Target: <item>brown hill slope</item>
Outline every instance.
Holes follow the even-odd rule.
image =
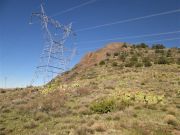
[[[98,50],[94,52],[90,52],[88,53],[83,57],[78,65],[78,68],[86,68],[91,66],[95,66],[93,65],[96,64],[100,62],[101,60],[105,60],[107,56],[105,55],[108,53],[113,53],[117,51],[118,50],[126,51],[128,49],[123,47],[124,43],[112,43],[105,46],[105,47]]]

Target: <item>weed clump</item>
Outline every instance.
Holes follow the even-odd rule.
[[[127,48],[128,47],[126,43],[123,43],[122,47],[125,48]]]
[[[118,56],[119,54],[120,53],[116,52],[115,51],[114,56]]]
[[[105,60],[104,62],[103,60],[99,62],[99,65],[105,65]]]
[[[118,63],[117,62],[113,62],[112,65],[114,67],[118,66]]]
[[[161,57],[159,58],[157,63],[160,64],[168,64],[169,63],[167,58],[165,57]]]
[[[112,98],[104,98],[106,99],[101,99],[92,103],[90,107],[90,108],[93,112],[100,113],[107,113],[113,111],[115,108],[115,100]]]
[[[135,67],[142,67],[144,65],[141,63],[137,63],[136,62]]]
[[[180,58],[178,58],[176,63],[179,65],[180,65]]]
[[[164,49],[166,47],[162,44],[154,44],[152,47],[152,49]]]
[[[144,65],[145,67],[149,67],[153,65],[152,64],[149,58],[145,57],[143,60]]]
[[[134,66],[134,62],[127,62],[126,64],[125,62],[125,67],[133,67]]]
[[[148,48],[148,45],[144,43],[140,43],[140,44],[134,46],[137,48]]]

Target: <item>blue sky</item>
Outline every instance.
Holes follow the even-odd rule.
[[[0,0],[0,87],[5,87],[4,78],[7,77],[7,87],[20,87],[28,85],[33,75],[36,66],[37,66],[40,54],[43,48],[43,41],[41,28],[39,22],[29,26],[29,19],[32,12],[36,12],[40,10],[40,0]],[[93,26],[129,19],[173,10],[180,9],[180,0],[95,0],[90,4],[83,6],[62,14],[59,13],[68,9],[89,1],[90,0],[46,0],[44,6],[47,14],[50,16],[57,15],[53,17],[65,25],[73,21],[73,29],[78,31],[78,30]],[[180,47],[180,40],[175,40],[163,41],[162,39],[180,38],[180,33],[169,34],[165,35],[142,38],[116,39],[112,41],[92,42],[90,41],[102,40],[112,38],[128,36],[133,36],[147,34],[151,34],[175,31],[180,30],[180,12],[148,18],[135,21],[117,24],[106,27],[102,27],[95,29],[77,32],[77,42],[78,54],[74,59],[71,64],[72,65],[76,64],[84,54],[97,48],[99,48],[110,42],[127,42],[131,43],[151,41],[158,40],[162,40],[155,43],[162,43],[169,47],[175,46]],[[151,46],[151,42],[147,42]]]

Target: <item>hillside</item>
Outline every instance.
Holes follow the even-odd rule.
[[[0,135],[12,134],[13,135],[21,134],[26,135],[30,134],[41,135],[89,135],[93,134],[98,135],[176,135],[180,134],[180,48],[166,48],[162,45],[154,45],[151,49],[145,44],[132,45],[124,43],[112,43],[96,51],[86,54],[74,68],[55,78],[43,88],[37,88],[31,87],[24,89],[19,89],[8,91],[0,90]]]

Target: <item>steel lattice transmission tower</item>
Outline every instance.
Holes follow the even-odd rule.
[[[30,85],[33,85],[36,80],[40,77],[43,79],[43,84],[47,83],[53,79],[56,76],[60,74],[68,69],[68,65],[70,62],[72,58],[76,53],[75,44],[75,34],[72,30],[72,22],[68,25],[64,25],[55,20],[50,17],[47,16],[44,9],[43,4],[40,5],[41,11],[38,13],[32,13],[30,22],[32,25],[32,21],[33,17],[37,17],[40,20],[42,28],[44,35],[45,45],[42,53],[40,57],[40,61],[38,66],[36,68],[35,74],[32,80]]]

